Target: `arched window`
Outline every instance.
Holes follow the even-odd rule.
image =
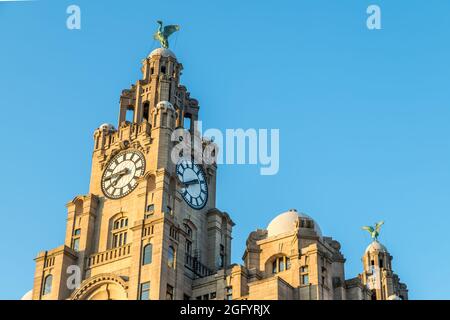
[[[43,295],[46,295],[50,293],[52,289],[52,279],[53,279],[52,275],[47,275],[45,278],[43,288]]]
[[[272,263],[272,273],[276,273],[285,271],[286,270],[290,269],[290,260],[289,258],[285,256],[281,256],[274,259]]]
[[[112,236],[112,247],[114,248],[122,246],[126,244],[127,242],[128,219],[129,218],[123,217],[121,217],[114,221],[113,225]]]
[[[144,265],[151,264],[152,260],[152,244],[148,244],[144,246],[143,253],[142,265]]]
[[[170,245],[168,252],[168,266],[171,268],[175,268],[175,249],[171,246]]]

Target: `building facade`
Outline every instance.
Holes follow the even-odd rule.
[[[142,78],[121,94],[117,129],[111,124],[103,124],[95,131],[89,194],[77,196],[67,204],[67,220],[64,244],[57,248],[39,253],[37,257],[32,296],[34,300],[65,299],[83,300],[126,299],[156,300],[167,299],[293,299],[300,300],[323,299],[408,299],[407,288],[392,271],[392,258],[385,247],[376,241],[369,245],[363,257],[363,272],[355,278],[346,281],[344,271],[345,258],[340,251],[339,241],[323,236],[315,220],[292,209],[277,216],[265,230],[256,230],[249,235],[243,257],[244,265],[231,264],[231,246],[233,222],[229,214],[216,208],[216,164],[196,164],[188,158],[175,163],[172,156],[183,136],[173,140],[173,132],[180,129],[201,141],[201,149],[207,148],[212,142],[199,136],[194,124],[199,118],[199,104],[179,81],[183,67],[170,49],[158,48],[142,61]]]

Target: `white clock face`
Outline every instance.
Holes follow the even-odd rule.
[[[181,160],[177,165],[176,169],[178,178],[182,185],[180,193],[189,206],[195,209],[199,210],[203,208],[206,204],[208,199],[208,189],[207,184],[204,173],[201,167],[188,160]]]
[[[107,198],[116,199],[126,196],[136,188],[138,179],[145,173],[145,160],[142,154],[136,151],[127,151],[129,152],[124,152],[117,155],[109,162],[103,174],[101,184],[103,192]]]

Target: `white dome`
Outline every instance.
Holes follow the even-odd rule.
[[[172,104],[168,101],[161,101],[157,104],[157,108],[163,108],[175,110]]]
[[[314,221],[314,230],[319,236],[323,236],[322,235],[320,228],[316,222],[309,216],[303,213],[299,213],[296,209],[292,209],[279,215],[272,220],[269,224],[267,228],[268,233],[268,237],[276,236],[280,234],[291,232],[295,230],[298,218],[303,218]]]
[[[159,55],[163,57],[173,57],[175,60],[176,58],[176,57],[174,53],[170,50],[165,48],[157,48],[150,53],[148,57],[150,58],[156,55]]]
[[[365,251],[366,255],[367,253],[376,251],[383,252],[387,253],[388,252],[385,246],[378,242],[379,241],[374,240],[366,249]]]
[[[114,126],[113,125],[108,123],[103,123],[105,124],[100,125],[99,129],[108,131],[112,131],[114,130]]]
[[[22,300],[32,300],[32,290],[29,291],[24,295],[23,296],[21,299]]]

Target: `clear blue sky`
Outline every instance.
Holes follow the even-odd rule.
[[[351,278],[361,271],[361,257],[370,240],[360,226],[386,220],[380,240],[394,256],[393,268],[409,286],[411,299],[450,298],[450,257],[448,232],[450,223],[450,43],[450,2],[445,0],[380,1],[297,0],[259,1],[170,1],[42,0],[27,3],[0,3],[0,92],[2,152],[0,164],[2,178],[0,215],[4,224],[0,234],[0,298],[19,298],[32,287],[34,268],[33,259],[39,251],[61,245],[64,239],[67,201],[88,191],[93,130],[104,122],[117,123],[119,93],[140,77],[140,61],[155,45],[152,36],[157,19],[180,24],[183,29],[173,39],[173,49],[185,68],[182,81],[199,101],[205,128],[279,128],[281,141],[280,172],[275,176],[260,176],[258,166],[220,166],[218,182],[218,207],[229,212],[235,221],[233,252],[233,262],[240,262],[247,235],[256,228],[264,228],[275,215],[294,207],[314,217],[324,233],[340,241],[346,259],[346,277]],[[65,27],[67,6],[74,3],[82,8],[82,27],[81,31],[70,31]],[[377,3],[382,9],[382,31],[369,31],[366,27],[366,7]]]

